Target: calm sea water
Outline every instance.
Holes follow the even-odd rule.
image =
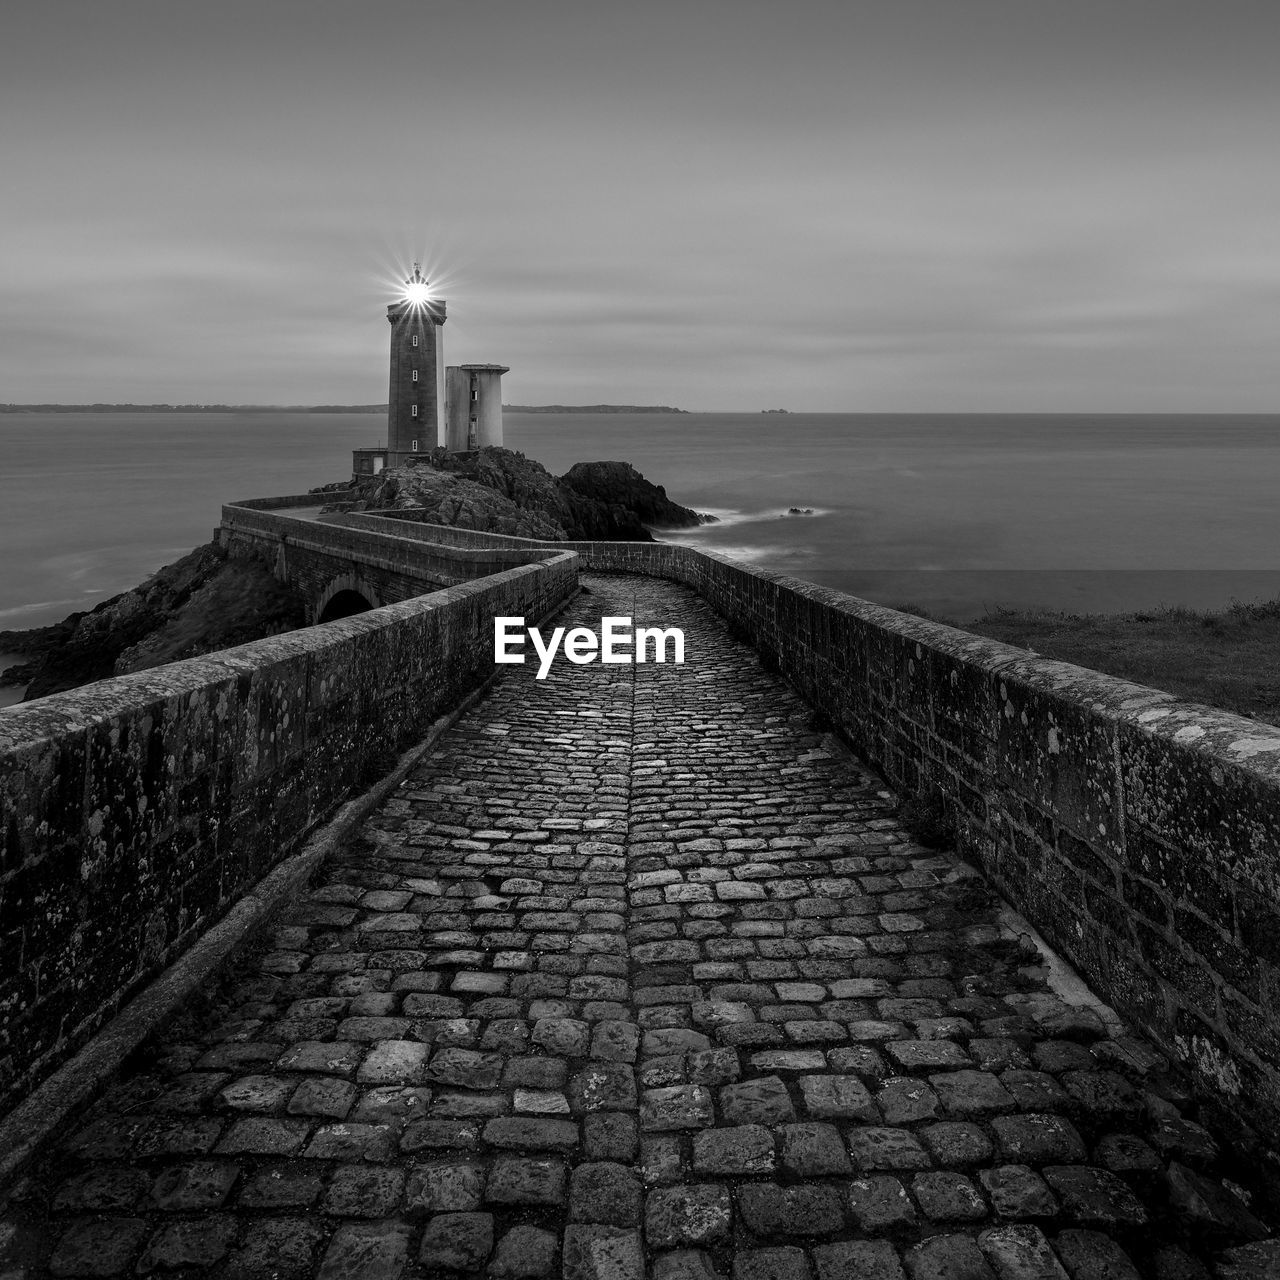
[[[1205,608],[1280,595],[1280,417],[1273,416],[704,415],[507,415],[506,442],[560,474],[578,460],[625,458],[683,503],[723,515],[723,523],[684,537],[781,571],[891,604],[914,603],[962,621],[997,605],[1102,612],[1175,604]],[[0,630],[45,624],[125,589],[212,535],[224,500],[299,491],[349,475],[351,447],[381,441],[385,422],[377,415],[239,414],[0,414]],[[805,517],[782,514],[792,506],[815,510]]]

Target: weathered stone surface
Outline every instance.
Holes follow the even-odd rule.
[[[774,1125],[795,1119],[795,1112],[785,1085],[777,1076],[767,1076],[724,1086],[718,1094],[720,1112],[725,1122],[731,1124],[747,1124]]]
[[[1219,1257],[1215,1271],[1216,1280],[1268,1280],[1280,1274],[1280,1240],[1272,1240],[1235,1247],[1224,1251]]]
[[[138,1218],[99,1218],[74,1220],[67,1226],[57,1243],[49,1263],[49,1272],[56,1277],[107,1276],[120,1274],[129,1268],[146,1229],[145,1220]]]
[[[427,1222],[420,1245],[419,1260],[432,1272],[452,1271],[465,1272],[480,1269],[492,1250],[494,1235],[493,1216],[483,1213],[455,1213],[435,1213]]]
[[[640,1232],[605,1226],[572,1224],[565,1228],[563,1247],[563,1280],[645,1280],[644,1255]]]
[[[844,1214],[840,1196],[835,1187],[826,1185],[781,1186],[774,1183],[750,1183],[740,1186],[738,1193],[739,1210],[746,1225],[759,1236],[823,1236],[835,1234],[844,1227]]]
[[[861,1120],[871,1124],[878,1124],[882,1118],[879,1110],[867,1089],[858,1079],[844,1075],[801,1076],[799,1084],[806,1114],[813,1119]]]
[[[392,1222],[340,1225],[330,1242],[317,1275],[318,1280],[396,1280],[403,1273],[408,1260],[410,1230],[407,1224]]]
[[[578,1126],[570,1121],[540,1118],[518,1117],[501,1117],[489,1121],[484,1127],[483,1138],[490,1146],[509,1149],[570,1151],[577,1147],[579,1139]]]
[[[839,1132],[833,1124],[810,1122],[790,1124],[780,1127],[782,1165],[800,1178],[835,1176],[851,1173],[850,1160]]]
[[[904,1252],[903,1261],[910,1280],[997,1280],[996,1274],[988,1264],[980,1248],[970,1235],[934,1235]]]
[[[714,1123],[713,1101],[710,1091],[703,1086],[689,1085],[646,1090],[641,1099],[640,1120],[642,1129],[652,1131],[704,1128]]]
[[[726,1128],[707,1129],[696,1134],[693,1139],[693,1168],[696,1173],[725,1176],[744,1176],[771,1172],[775,1165],[774,1138],[771,1130],[761,1125],[740,1125]]]
[[[997,1227],[983,1232],[978,1237],[979,1246],[1001,1280],[1070,1280],[1039,1227],[1023,1224]]]
[[[251,1222],[246,1228],[238,1246],[228,1256],[223,1273],[228,1280],[300,1280],[311,1275],[325,1232],[323,1223],[310,1219],[294,1217],[290,1218],[270,1218]]]
[[[439,1083],[478,1090],[496,1088],[500,1082],[504,1063],[503,1058],[499,1054],[481,1053],[462,1048],[447,1047],[438,1050],[432,1055],[423,1077]]]
[[[988,1215],[987,1203],[970,1178],[955,1172],[941,1171],[917,1174],[912,1181],[911,1190],[925,1217],[939,1222],[980,1221]]]
[[[732,1211],[728,1188],[710,1184],[694,1184],[687,1186],[652,1190],[647,1194],[645,1206],[645,1239],[651,1247],[664,1248],[712,1243],[728,1235]]]
[[[1073,1280],[1139,1280],[1139,1273],[1128,1255],[1111,1237],[1098,1231],[1071,1228],[1059,1232],[1053,1242],[1055,1251]]]
[[[223,1214],[199,1218],[169,1222],[159,1227],[150,1238],[135,1268],[142,1275],[156,1270],[171,1271],[187,1267],[208,1268],[219,1262],[227,1255],[238,1229],[234,1219]]]
[[[627,1064],[610,1062],[592,1062],[572,1078],[570,1085],[571,1108],[578,1112],[635,1110],[637,1106],[637,1090],[634,1073]]]
[[[904,1229],[916,1221],[916,1211],[903,1185],[897,1178],[889,1176],[855,1178],[849,1185],[848,1191],[850,1211],[860,1230],[866,1234],[888,1233]]]
[[[302,1209],[313,1205],[318,1199],[323,1188],[323,1179],[315,1167],[304,1167],[272,1165],[253,1177],[239,1194],[239,1205],[252,1209]]]
[[[858,1277],[862,1280],[906,1280],[896,1249],[889,1241],[857,1241],[816,1245],[811,1252],[817,1280],[845,1280],[849,1277]]]
[[[1005,1165],[996,1168],[980,1170],[979,1178],[997,1214],[1008,1219],[1051,1218],[1058,1212],[1058,1201],[1044,1181],[1027,1166],[1017,1165]]]
[[[791,1246],[741,1251],[735,1254],[733,1264],[733,1280],[811,1280],[811,1271],[804,1250]]]
[[[239,1165],[223,1161],[198,1161],[182,1164],[172,1165],[159,1175],[151,1189],[151,1198],[163,1210],[194,1211],[218,1208],[225,1202],[240,1173]],[[105,1204],[83,1206],[109,1208],[116,1206]]]
[[[580,1165],[573,1171],[570,1181],[569,1218],[576,1222],[593,1223],[630,1228],[639,1225],[642,1190],[640,1183],[632,1170],[619,1163],[600,1162]]]
[[[377,1219],[392,1216],[398,1207],[405,1185],[405,1172],[399,1169],[362,1165],[342,1165],[335,1170],[322,1205],[323,1211],[337,1217],[353,1217]]]
[[[930,1159],[914,1135],[905,1129],[873,1126],[848,1129],[846,1138],[855,1168],[863,1171],[918,1169],[930,1168]]]
[[[500,1280],[536,1280],[553,1274],[560,1241],[555,1233],[530,1225],[519,1225],[506,1232],[499,1241],[487,1268],[488,1274]]]
[[[534,1205],[557,1206],[565,1201],[566,1166],[559,1160],[499,1156],[490,1166],[485,1191],[485,1199],[497,1204]]]
[[[937,1117],[940,1110],[939,1098],[929,1084],[914,1077],[895,1077],[885,1081],[875,1098],[886,1125],[898,1126]]]
[[[621,1113],[597,1112],[583,1117],[583,1157],[588,1160],[606,1160],[630,1163],[635,1159],[638,1143],[637,1124],[634,1116]]]
[[[1042,1171],[1045,1180],[1062,1201],[1064,1212],[1072,1219],[1086,1226],[1094,1225],[1114,1227],[1120,1225],[1141,1226],[1148,1220],[1146,1210],[1122,1180],[1108,1171],[1096,1168],[1068,1166],[1048,1166]]]
[[[1036,1165],[1055,1164],[1086,1160],[1086,1150],[1080,1135],[1070,1121],[1058,1116],[1034,1114],[1014,1116],[996,1116],[991,1123],[1000,1156],[1008,1162]]]
[[[447,1076],[439,1070],[439,1063],[433,1063],[429,1074],[428,1061],[431,1051],[428,1045],[404,1040],[388,1039],[375,1043],[358,1068],[357,1079],[361,1084],[384,1085],[417,1085],[425,1083],[429,1078],[449,1082]],[[443,1049],[440,1053],[450,1052]]]
[[[1177,1162],[1172,1162],[1167,1173],[1170,1202],[1177,1211],[1202,1228],[1224,1237],[1237,1236],[1249,1241],[1262,1239],[1267,1233],[1266,1229],[1239,1199],[1225,1188]]]

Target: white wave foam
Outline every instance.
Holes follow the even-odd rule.
[[[832,514],[834,510],[816,507],[793,510],[789,508],[768,509],[761,511],[745,511],[734,509],[700,508],[704,513],[716,516],[716,523],[666,532],[695,536],[731,526],[746,524],[771,522],[783,519],[793,520],[812,519]]]

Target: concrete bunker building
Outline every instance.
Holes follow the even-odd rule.
[[[387,469],[411,464],[417,456],[441,445],[454,453],[503,444],[501,375],[510,370],[499,364],[444,365],[443,332],[447,309],[445,301],[432,296],[429,284],[415,262],[413,275],[406,280],[404,296],[387,307],[387,318],[391,326],[389,392],[386,446],[353,449],[353,480],[368,477]]]

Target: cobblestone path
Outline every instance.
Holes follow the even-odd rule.
[[[1047,992],[1034,956],[999,933],[983,886],[952,859],[915,845],[893,819],[893,799],[814,727],[812,715],[686,591],[644,579],[595,578],[569,612],[578,624],[612,613],[686,629],[687,666],[556,666],[542,683],[528,664],[512,673],[442,740],[227,985],[144,1050],[130,1072],[49,1152],[0,1217],[0,1278],[132,1274],[368,1280],[463,1275],[618,1280],[733,1277],[737,1280],[1125,1280],[1136,1275],[1188,1280],[1207,1274],[1200,1261],[1263,1230],[1223,1184],[1224,1158],[1153,1050]]]

